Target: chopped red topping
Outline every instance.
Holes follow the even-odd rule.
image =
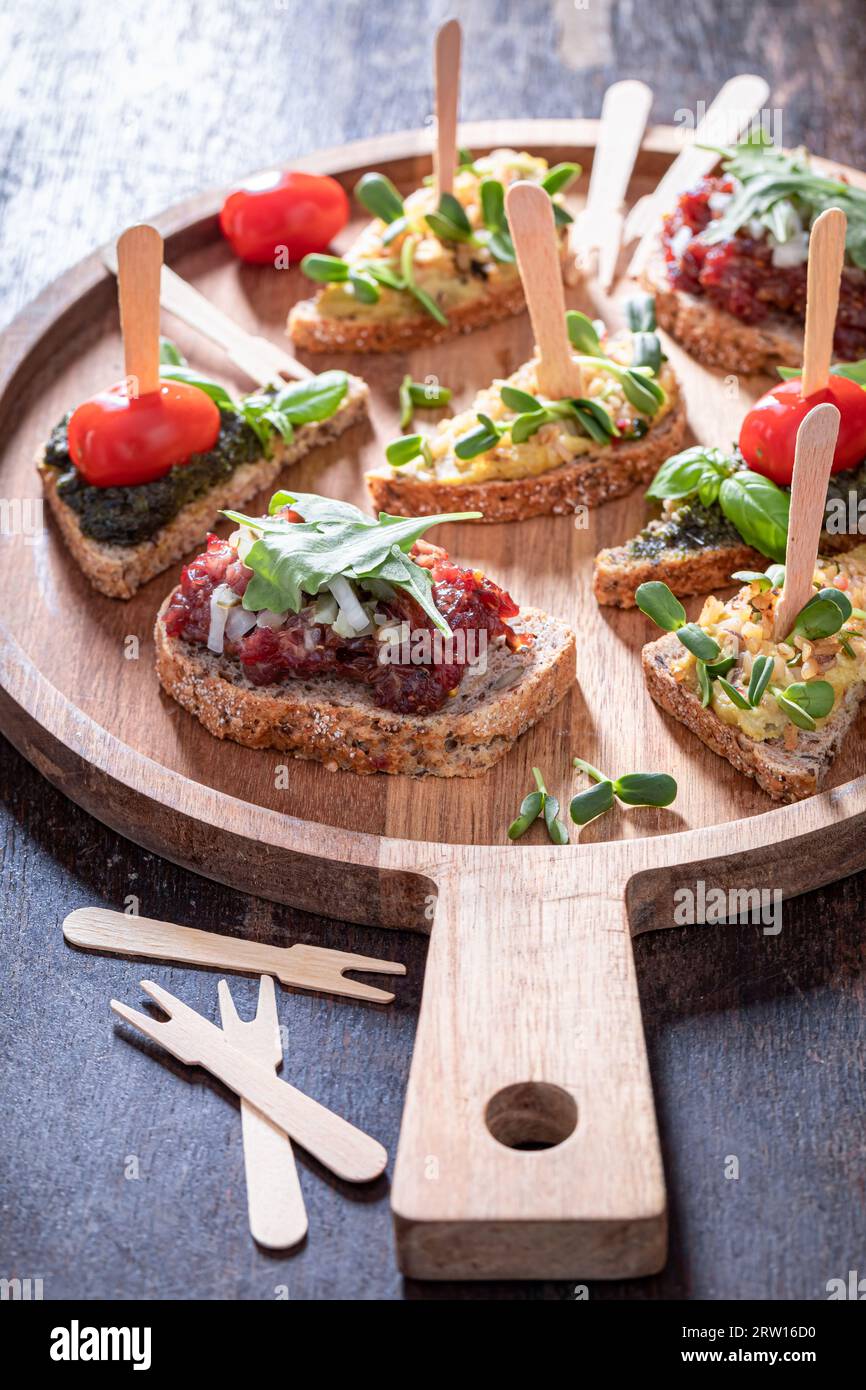
[[[441,708],[461,681],[474,651],[468,635],[464,646],[442,640],[432,646],[431,661],[381,664],[376,635],[348,639],[338,636],[330,626],[315,622],[313,604],[296,614],[288,614],[281,628],[256,627],[237,642],[225,641],[225,652],[239,661],[246,676],[256,685],[272,684],[288,678],[337,677],[356,680],[368,686],[378,706],[401,713],[430,714]],[[519,614],[519,608],[505,591],[479,572],[457,567],[442,548],[420,540],[412,550],[412,559],[431,572],[433,601],[453,632],[485,634],[488,641],[501,637],[515,651],[532,639],[514,632],[508,622]],[[187,565],[164,618],[168,635],[206,645],[210,628],[210,600],[215,587],[224,583],[243,595],[252,573],[238,558],[235,548],[215,535],[208,536],[207,549]],[[435,632],[432,622],[412,598],[398,591],[394,600],[377,600],[377,607],[394,625],[409,622],[408,655],[412,653],[412,633]]]
[[[755,238],[743,227],[732,239],[709,245],[700,234],[722,212],[709,206],[712,195],[731,192],[734,186],[729,178],[707,177],[679,198],[673,211],[663,221],[662,239],[670,283],[675,288],[694,295],[707,297],[712,303],[746,323],[758,323],[775,311],[791,315],[800,322],[805,322],[807,264],[781,268],[772,264],[772,247],[766,237]],[[836,357],[849,362],[866,355],[866,272],[849,265],[844,266],[834,341]],[[688,240],[683,232],[684,228],[693,234]]]

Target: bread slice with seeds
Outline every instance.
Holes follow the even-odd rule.
[[[667,634],[643,647],[642,664],[648,690],[657,704],[698,736],[707,747],[727,760],[740,772],[753,779],[774,799],[784,802],[797,801],[818,792],[857,714],[866,691],[866,683],[859,682],[849,687],[837,708],[820,729],[812,732],[796,729],[796,746],[788,749],[782,737],[756,742],[739,729],[720,720],[711,708],[705,708],[695,690],[675,675],[677,663],[682,661],[684,648],[675,634]]]
[[[175,517],[146,540],[130,545],[99,541],[84,533],[78,515],[58,493],[59,469],[47,463],[41,453],[37,460],[45,495],[68,549],[94,588],[110,598],[130,599],[140,587],[193,550],[224,508],[237,508],[270,486],[285,467],[300,460],[314,449],[333,440],[367,415],[368,387],[360,378],[350,376],[348,391],[333,415],[325,420],[298,426],[291,444],[286,445],[279,437],[273,437],[271,457],[240,464],[230,475],[182,507]]]
[[[498,763],[522,735],[563,699],[575,682],[576,636],[566,624],[534,609],[521,610],[520,625],[534,636],[534,643],[514,653],[498,643],[488,649],[486,670],[470,669],[445,707],[431,716],[404,715],[377,707],[365,687],[341,678],[291,679],[279,684],[255,686],[246,678],[238,661],[166,633],[162,618],[172,598],[168,595],[155,626],[156,670],[164,690],[197,718],[212,735],[253,748],[269,748],[365,775],[379,771],[410,776],[476,777]]]

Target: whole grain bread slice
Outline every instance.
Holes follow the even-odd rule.
[[[659,240],[639,278],[643,287],[655,296],[657,323],[704,365],[744,374],[770,371],[778,365],[798,367],[803,363],[803,326],[794,318],[778,314],[769,316],[758,324],[747,324],[729,313],[716,307],[709,299],[692,295],[673,288],[668,278],[666,262]]]
[[[173,519],[147,540],[131,545],[101,542],[83,533],[78,516],[57,491],[60,470],[46,463],[42,454],[37,460],[45,494],[67,547],[92,585],[107,597],[129,599],[141,586],[201,544],[202,535],[213,525],[222,509],[238,507],[272,484],[285,467],[298,461],[313,449],[336,438],[367,414],[368,387],[360,378],[349,377],[349,390],[334,415],[326,420],[297,427],[291,445],[275,437],[272,456],[240,465],[227,477],[183,507]]]
[[[163,616],[171,594],[160,609],[155,628],[156,670],[163,689],[198,719],[211,734],[253,748],[270,748],[361,774],[384,772],[410,776],[475,777],[499,762],[519,738],[565,696],[575,681],[576,637],[565,624],[532,608],[521,612],[522,627],[534,636],[534,643],[514,654],[498,642],[487,651],[487,669],[471,668],[444,709],[430,716],[402,715],[378,708],[365,687],[343,679],[292,680],[260,688],[248,682],[237,660],[166,634]]]
[[[739,771],[752,778],[774,799],[792,803],[817,792],[858,712],[866,691],[866,683],[860,682],[849,688],[839,706],[821,728],[812,732],[797,729],[797,743],[793,749],[785,748],[782,738],[755,742],[736,727],[723,723],[710,708],[704,708],[696,692],[686,682],[676,680],[673,667],[682,657],[684,649],[675,634],[667,634],[643,647],[642,663],[648,689],[655,702],[694,733],[714,752],[725,758]]]
[[[573,513],[578,506],[593,508],[630,492],[635,486],[650,481],[661,462],[678,450],[685,434],[686,412],[680,397],[658,426],[651,426],[643,439],[594,448],[575,461],[528,478],[491,480],[474,483],[440,483],[393,473],[389,476],[375,472],[367,474],[367,486],[375,508],[399,515],[419,516],[454,510],[480,510],[485,523],[521,520],[540,515]]]
[[[661,581],[667,584],[673,593],[681,597],[707,593],[730,586],[732,573],[738,570],[764,570],[768,563],[765,556],[745,544],[723,544],[692,550],[670,547],[648,557],[634,555],[627,545],[604,549],[595,557],[593,591],[599,604],[628,608],[635,606],[635,591],[644,582]]]

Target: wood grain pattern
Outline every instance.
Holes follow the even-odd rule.
[[[119,837],[63,797],[0,739],[2,1019],[41,1077],[35,1092],[18,1068],[6,1068],[1,1086],[7,1133],[2,1243],[6,1266],[46,1275],[46,1297],[270,1298],[355,1298],[572,1300],[572,1283],[427,1285],[401,1281],[394,1265],[384,1183],[373,1197],[353,1202],[314,1175],[303,1174],[316,1240],[284,1260],[251,1249],[245,1225],[237,1113],[207,1085],[189,1085],[119,1035],[108,1035],[99,1009],[112,991],[133,998],[140,970],[132,963],[71,952],[55,927],[71,907],[93,900],[115,906],[136,891],[152,917],[208,922],[253,941],[302,939],[387,955],[393,948],[384,934],[303,915],[208,882]],[[289,161],[324,143],[419,124],[432,105],[428,83],[406,83],[405,71],[429,71],[429,6],[355,7],[319,0],[316,6],[215,0],[205,13],[154,0],[148,26],[129,23],[126,7],[75,0],[59,27],[56,8],[11,0],[0,43],[11,100],[0,115],[10,149],[0,234],[0,296],[7,317],[67,265],[144,213],[273,158]],[[826,1278],[857,1265],[862,1221],[860,1114],[864,1104],[857,1040],[864,1026],[861,911],[863,874],[788,903],[777,939],[745,926],[702,932],[686,927],[643,935],[635,946],[672,1205],[672,1259],[657,1278],[591,1284],[590,1299],[824,1298]],[[534,0],[511,7],[441,2],[434,16],[460,11],[470,48],[484,58],[464,71],[463,111],[468,120],[493,113],[596,114],[607,84],[637,71],[655,89],[654,120],[677,123],[729,75],[760,63],[784,118],[784,138],[861,165],[866,160],[859,7],[850,0],[828,0],[819,46],[808,6],[768,3],[741,13],[696,0],[684,24],[682,8],[594,0],[589,10]],[[400,939],[410,973],[397,1004],[383,1011],[299,996],[280,1005],[293,1057],[318,1095],[394,1145],[427,941],[411,934]],[[159,977],[205,1012],[212,1008],[213,976],[193,969],[168,969]],[[670,924],[671,886],[632,904],[642,925]],[[75,1036],[45,1026],[45,996],[71,1000]],[[105,1065],[129,1102],[120,1110],[102,1084]],[[124,1154],[140,1158],[141,1181],[122,1181]],[[725,1155],[738,1155],[740,1181],[726,1181]],[[508,88],[491,89],[491,67],[509,71]],[[188,826],[177,853],[198,853]],[[286,32],[291,32],[292,77],[286,73]],[[119,52],[130,81],[116,82]],[[223,81],[229,44],[234,82]],[[85,1154],[92,1182],[79,1181]],[[852,843],[839,851],[851,871]],[[406,62],[387,61],[393,44]],[[140,141],[144,118],[154,139]]]
[[[782,641],[789,635],[798,615],[815,592],[813,586],[834,452],[839,429],[840,413],[836,406],[826,403],[814,407],[802,421],[796,437],[785,567],[784,585],[774,615],[775,640]]]

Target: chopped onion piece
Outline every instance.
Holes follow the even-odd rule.
[[[340,636],[350,636],[366,628],[368,624],[368,616],[360,602],[350,582],[343,576],[336,576],[328,586],[340,609],[340,615],[352,632],[344,632],[338,624],[339,619],[333,625]]]
[[[222,654],[224,647],[224,632],[230,609],[240,604],[240,596],[228,584],[220,584],[213,591],[210,601],[210,622],[207,645],[209,650],[217,654]]]
[[[265,609],[258,612],[256,619],[257,626],[264,628],[276,629],[284,625],[287,615],[278,613]]]
[[[238,641],[256,625],[257,615],[239,606],[233,608],[229,611],[224,630],[224,637],[231,641]]]

